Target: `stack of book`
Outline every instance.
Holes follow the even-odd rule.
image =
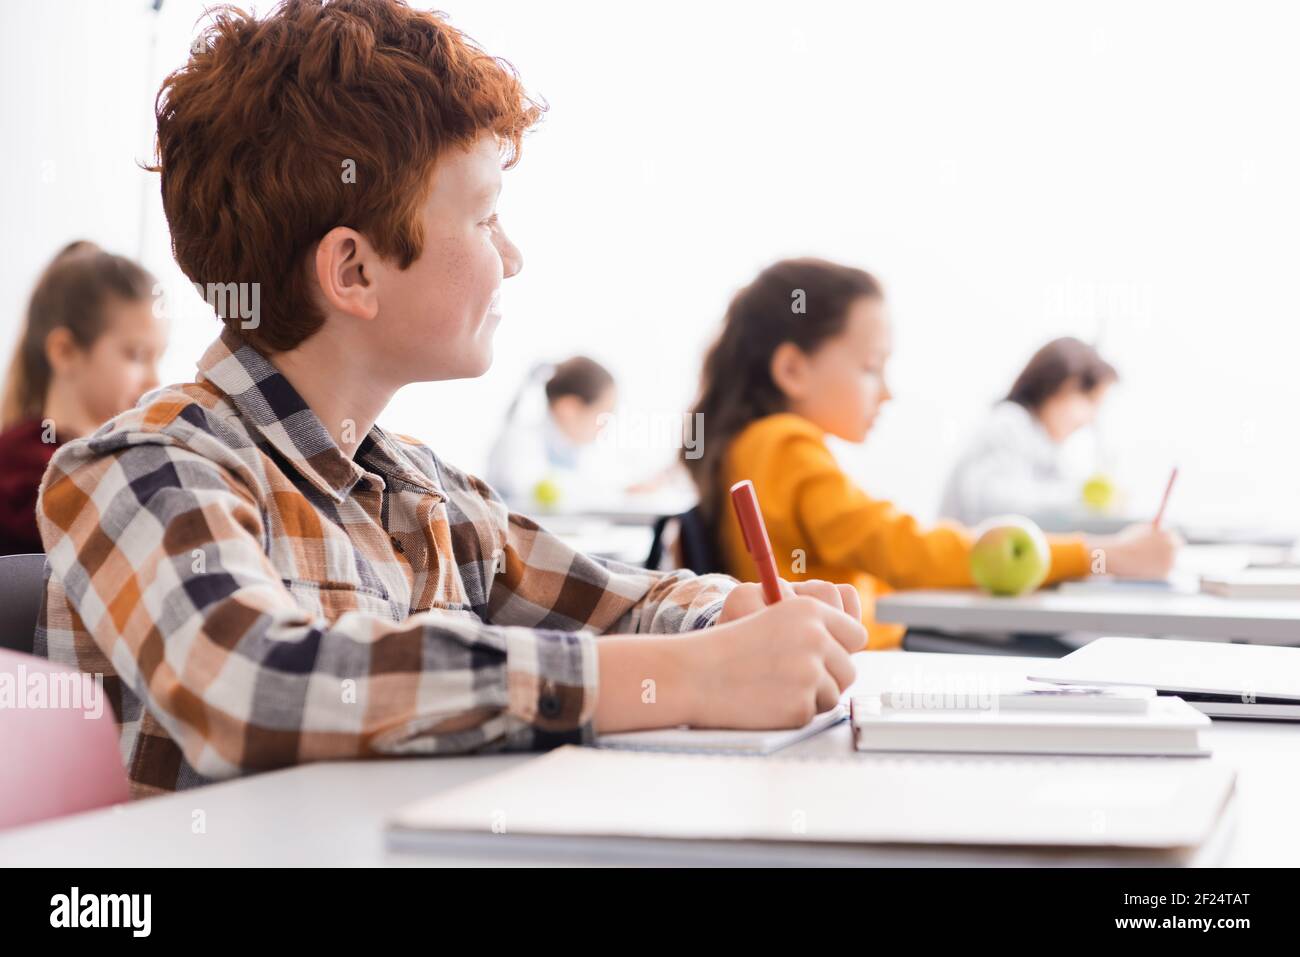
[[[903,690],[852,699],[852,718],[857,750],[875,752],[942,752],[1077,755],[1135,755],[1202,756],[1211,753],[1200,737],[1211,721],[1178,697],[1157,695],[1152,688],[1087,686],[1026,682],[1023,688],[984,695],[968,693],[946,694],[929,689]]]

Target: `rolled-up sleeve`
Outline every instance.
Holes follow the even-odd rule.
[[[491,584],[488,619],[495,624],[550,627],[601,634],[669,634],[687,632],[711,626],[716,621],[727,595],[738,583],[727,575],[695,575],[687,571],[662,572],[586,555],[527,517],[512,512],[504,522],[500,558]],[[493,492],[491,499],[505,509]]]

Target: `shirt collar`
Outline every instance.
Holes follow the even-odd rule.
[[[356,459],[343,453],[314,412],[287,379],[262,353],[229,328],[204,353],[198,364],[199,377],[207,380],[227,396],[246,423],[255,428],[283,459],[320,491],[341,503],[366,473],[363,462],[389,484],[407,485],[445,499],[445,495],[430,475],[415,467],[407,455],[376,424],[358,446]]]

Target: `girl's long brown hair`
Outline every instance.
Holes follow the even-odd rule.
[[[698,457],[688,457],[689,443],[683,450],[683,461],[698,490],[701,508],[716,543],[719,519],[724,504],[722,464],[732,442],[752,421],[787,410],[787,400],[770,374],[772,355],[782,343],[791,342],[808,354],[843,331],[850,306],[861,297],[882,297],[882,288],[873,276],[862,270],[819,259],[803,258],[779,261],[763,270],[750,284],[735,294],[725,314],[722,330],[704,358],[699,395],[691,411],[700,428],[696,435]]]
[[[55,328],[66,327],[82,349],[89,349],[103,330],[104,304],[113,296],[130,303],[153,296],[155,280],[147,271],[130,259],[109,253],[89,241],[76,241],[63,248],[48,265],[35,286],[28,307],[25,323],[7,373],[0,409],[0,429],[6,429],[22,420],[41,417],[52,374],[45,350],[47,337]]]

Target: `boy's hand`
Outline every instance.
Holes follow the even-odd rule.
[[[842,693],[857,677],[849,654],[865,647],[867,636],[859,616],[832,607],[825,587],[800,594],[794,585],[794,595],[708,630],[683,637],[679,646],[684,654],[682,673],[687,687],[687,723],[695,727],[772,729],[798,727],[837,704]]]
[[[821,580],[791,583],[781,578],[779,582],[783,600],[798,596],[810,597],[846,614],[856,620],[861,620],[861,602],[857,591],[852,585],[836,584]],[[761,585],[753,583],[742,583],[730,592],[716,623],[721,624],[739,619],[766,608]]]

